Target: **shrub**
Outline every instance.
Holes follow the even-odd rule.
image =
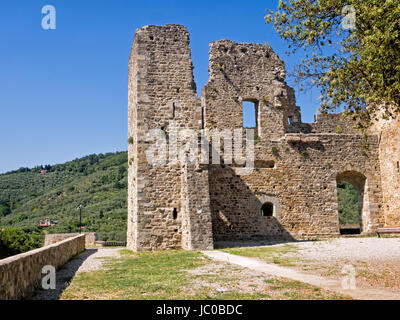
[[[363,150],[362,148],[361,153],[363,156],[368,156],[367,151],[364,149]]]
[[[308,156],[308,154],[309,154],[307,150],[304,150],[300,153],[304,156]]]
[[[40,247],[41,243],[40,242],[40,237],[36,235],[29,234],[18,228],[9,227],[11,228],[6,228],[0,231],[0,250],[5,253],[9,256],[18,254],[26,252]]]
[[[0,216],[5,216],[11,213],[11,210],[8,204],[4,202],[2,203],[0,203]]]

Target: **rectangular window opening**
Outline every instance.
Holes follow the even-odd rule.
[[[243,127],[246,129],[256,129],[257,127],[257,119],[258,107],[256,102],[247,101],[243,101]]]

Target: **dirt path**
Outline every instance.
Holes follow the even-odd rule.
[[[58,300],[63,292],[68,286],[74,276],[79,273],[86,272],[90,272],[102,269],[105,258],[120,257],[119,251],[122,248],[100,248],[98,249],[88,249],[86,250],[74,259],[70,261],[57,271],[56,276],[56,289],[52,290],[47,290],[39,289],[32,298],[32,300]]]
[[[294,280],[306,283],[328,290],[336,292],[342,295],[346,295],[355,298],[353,299],[368,300],[400,300],[400,294],[395,293],[382,290],[372,289],[363,289],[359,288],[353,289],[343,289],[342,285],[342,281],[339,280],[329,279],[315,275],[306,274],[306,273],[288,268],[266,263],[258,259],[234,255],[219,251],[203,251],[203,254],[217,261],[222,261],[237,265],[270,275]]]

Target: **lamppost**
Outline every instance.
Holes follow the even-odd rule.
[[[80,218],[79,229],[79,233],[81,233],[82,227],[82,205],[79,205],[77,208],[78,211],[79,209],[80,213]]]

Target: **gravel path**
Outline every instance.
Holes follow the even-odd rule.
[[[103,269],[104,258],[116,258],[120,257],[119,248],[101,248],[99,249],[88,249],[74,259],[70,261],[57,271],[56,276],[56,289],[52,290],[45,290],[39,289],[32,298],[32,300],[58,300],[63,292],[68,286],[72,278],[77,274],[84,272],[90,272]]]
[[[393,293],[385,290],[360,288],[348,289],[342,286],[342,279],[331,279],[288,268],[266,263],[258,259],[234,255],[220,251],[205,251],[202,253],[214,260],[226,262],[270,275],[302,282],[347,296],[362,300],[400,300],[400,294]]]
[[[321,282],[320,287],[326,288],[327,280],[340,291],[340,282],[343,278],[343,272],[355,273],[356,286],[359,291],[350,295],[356,298],[365,299],[375,296],[396,299],[400,296],[400,238],[374,238],[348,237],[346,238],[337,238],[321,241],[303,241],[288,243],[297,249],[284,254],[285,258],[293,258],[292,267],[282,269],[274,265],[269,265],[267,269],[277,275],[316,285]],[[261,243],[249,243],[251,244],[237,243],[230,243],[230,247],[259,247],[278,248],[285,244]],[[227,243],[221,243],[221,247],[225,247]],[[280,257],[279,251],[275,254]]]
[[[79,267],[76,273],[87,272],[95,271],[98,270],[102,269],[103,264],[104,262],[104,258],[116,258],[120,257],[120,253],[119,252],[120,248],[108,248],[104,249],[94,249],[96,252],[92,254],[87,258],[89,259],[84,259],[82,264]],[[85,251],[93,250],[93,249],[89,249]],[[85,253],[81,254],[84,255]],[[71,263],[73,262],[72,260]]]
[[[299,250],[299,254],[305,259],[314,260],[324,262],[328,261],[347,260],[350,262],[363,261],[377,261],[400,260],[400,238],[338,238],[325,241],[311,242],[303,242],[293,243]]]
[[[337,238],[321,241],[303,241],[286,243],[250,242],[217,242],[216,248],[252,247],[255,248],[267,246],[271,247],[289,244],[298,248],[298,252],[304,259],[320,261],[327,261],[348,260],[349,262],[360,261],[375,261],[400,260],[400,238],[358,238]]]

